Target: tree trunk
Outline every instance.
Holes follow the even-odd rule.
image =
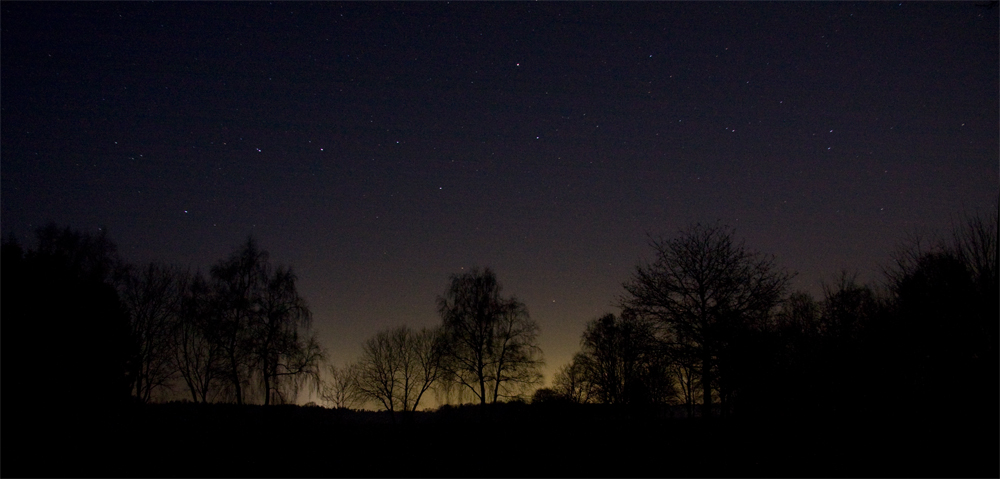
[[[480,422],[485,423],[487,418],[486,411],[487,404],[486,399],[486,391],[484,373],[482,367],[480,367],[478,377],[479,375],[480,397]]]
[[[712,416],[712,386],[711,361],[706,354],[702,362],[703,404],[702,417],[707,419]]]
[[[485,408],[486,402],[486,392],[484,372],[482,367],[480,367],[478,372],[478,376],[480,389],[480,393],[481,405]]]
[[[135,384],[135,392],[136,398],[142,400],[142,376],[139,374],[136,375]]]
[[[232,380],[236,397],[236,402],[239,406],[243,404],[242,392],[238,370],[238,366],[235,361],[235,357],[233,357],[232,360],[231,372],[232,376],[231,380]]]
[[[269,367],[265,366],[263,374],[264,390],[264,406],[270,405],[270,393],[271,389],[270,384],[270,378]]]

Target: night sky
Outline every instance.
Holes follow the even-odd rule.
[[[379,330],[405,323],[417,327],[438,324],[435,299],[447,289],[449,276],[478,265],[492,267],[508,293],[521,299],[540,326],[548,378],[577,351],[585,322],[610,311],[636,264],[652,259],[647,235],[670,235],[695,221],[730,224],[752,249],[776,256],[779,265],[797,273],[792,286],[817,295],[843,269],[859,272],[863,281],[877,280],[894,247],[910,234],[944,232],[961,213],[995,209],[1000,181],[998,10],[985,3],[284,3],[4,3],[0,4],[0,133],[1,230],[30,245],[35,227],[51,222],[94,233],[103,225],[126,258],[137,263],[157,260],[205,272],[252,234],[276,263],[292,265],[314,316],[314,328],[334,363],[356,359],[363,340]]]

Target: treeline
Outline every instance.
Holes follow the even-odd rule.
[[[884,270],[884,281],[876,285],[859,284],[854,276],[843,272],[835,283],[825,285],[821,300],[801,291],[787,292],[790,275],[776,266],[773,258],[749,250],[723,225],[696,225],[670,238],[652,240],[656,260],[637,267],[618,300],[622,312],[591,320],[581,337],[581,350],[557,372],[553,386],[536,392],[536,400],[628,405],[685,404],[689,415],[739,415],[745,417],[887,417],[944,420],[975,417],[996,426],[998,397],[998,335],[1000,295],[998,281],[998,224],[996,212],[986,217],[969,217],[952,231],[951,237],[926,245],[916,241],[898,250]]]
[[[328,377],[323,378],[324,352],[310,331],[311,312],[297,291],[295,274],[290,267],[272,265],[267,251],[262,250],[252,238],[210,268],[208,276],[159,263],[138,266],[125,261],[105,233],[93,235],[51,225],[36,231],[36,246],[26,249],[10,236],[2,245],[5,348],[16,349],[17,365],[35,357],[32,368],[8,368],[7,383],[33,395],[16,405],[54,409],[67,402],[94,410],[105,410],[126,404],[185,398],[196,403],[275,404],[294,403],[302,388],[310,388],[336,407],[370,405],[395,413],[413,413],[430,389],[448,390],[484,405],[528,396],[541,379],[542,352],[537,344],[538,327],[517,297],[505,297],[494,273],[487,268],[453,276],[445,293],[437,299],[442,325],[417,331],[405,325],[380,332],[364,343],[361,358],[346,367],[327,365]],[[44,338],[44,342],[11,343],[10,338]]]
[[[272,265],[268,254],[250,239],[203,274],[155,263],[136,267],[121,258],[105,234],[90,235],[50,225],[37,231],[36,244],[27,250],[10,237],[3,244],[3,314],[7,362],[5,382],[19,392],[9,404],[56,408],[67,403],[101,412],[111,406],[185,397],[195,403],[293,404],[302,388],[311,388],[327,405],[339,408],[372,407],[410,418],[432,390],[444,402],[489,404],[530,398],[539,403],[597,403],[636,410],[656,405],[684,406],[687,416],[868,415],[995,414],[998,397],[998,222],[995,214],[966,218],[947,239],[900,248],[884,271],[881,284],[861,284],[845,272],[817,298],[788,288],[791,276],[770,257],[749,249],[725,226],[696,224],[669,237],[650,240],[655,259],[636,268],[617,299],[621,311],[591,320],[582,335],[580,352],[557,372],[551,387],[541,388],[542,353],[537,342],[539,330],[522,301],[504,294],[496,275],[489,268],[453,275],[437,303],[441,324],[418,330],[405,325],[379,332],[364,343],[360,357],[345,365],[331,365],[310,330],[311,314],[290,267]]]
[[[91,403],[104,406],[161,399],[168,389],[198,402],[270,403],[294,400],[295,393],[310,381],[318,385],[322,350],[309,330],[311,313],[296,289],[296,277],[291,268],[272,265],[267,254],[251,238],[228,257],[218,261],[207,276],[158,263],[139,266],[124,261],[104,232],[92,235],[50,225],[38,230],[36,247],[25,250],[10,237],[3,245],[3,308],[5,347],[35,349],[18,354],[17,364],[23,364],[25,357],[36,357],[38,368],[6,367],[6,373],[14,372],[19,389],[33,394],[35,403]],[[53,375],[40,374],[36,371],[52,371]]]
[[[998,281],[998,214],[968,218],[945,238],[928,245],[915,242],[897,251],[878,284],[860,284],[847,273],[825,287],[821,299],[789,288],[790,275],[770,257],[748,249],[725,225],[696,225],[652,242],[654,261],[636,267],[616,301],[621,310],[590,320],[581,336],[580,351],[559,369],[551,386],[541,388],[539,330],[522,301],[506,295],[491,269],[475,269],[453,276],[437,302],[440,324],[417,330],[405,325],[377,332],[364,343],[360,357],[344,365],[330,365],[309,329],[311,316],[290,267],[275,266],[251,238],[202,275],[155,263],[136,267],[121,258],[109,238],[50,226],[38,230],[35,244],[25,248],[11,238],[3,241],[0,315],[3,319],[5,452],[16,475],[189,475],[198,470],[217,475],[539,475],[613,475],[625,472],[688,476],[753,475],[996,475],[1000,285]],[[331,409],[273,405],[294,402],[302,388],[313,388]],[[430,413],[417,410],[432,390],[448,404]],[[127,407],[182,397],[186,404]],[[551,461],[537,461],[534,452],[547,451]],[[367,405],[381,412],[350,411]]]

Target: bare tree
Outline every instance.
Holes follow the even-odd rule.
[[[995,297],[1000,289],[1000,210],[994,208],[992,213],[985,215],[966,215],[962,223],[952,228],[952,246],[958,258],[966,265],[973,277],[981,294],[991,295]]]
[[[924,406],[920,403],[949,404],[966,413],[980,414],[992,409],[1000,392],[995,382],[984,381],[980,378],[997,377],[997,344],[1000,327],[1000,286],[998,278],[1000,252],[998,212],[995,208],[985,215],[967,216],[952,228],[950,238],[942,238],[925,249],[918,241],[903,247],[895,255],[895,265],[885,271],[891,293],[894,319],[885,335],[895,341],[886,344],[884,358],[899,365],[891,371],[894,379],[902,379],[899,389],[914,391],[907,399],[915,410]],[[942,378],[947,378],[949,387],[938,386]],[[959,385],[960,394],[955,394],[953,385]]]
[[[748,250],[743,244],[735,242],[732,230],[721,225],[709,226],[697,224],[673,238],[650,241],[657,257],[653,263],[637,267],[631,280],[624,284],[626,293],[621,299],[622,308],[639,315],[654,318],[662,324],[673,341],[689,348],[698,361],[703,391],[703,415],[711,416],[713,389],[719,369],[720,356],[726,354],[730,342],[738,340],[738,330],[765,319],[778,302],[790,276],[777,269],[773,259]]]
[[[450,286],[445,295],[438,298],[438,308],[443,320],[446,350],[445,361],[449,379],[469,389],[482,405],[504,399],[523,397],[530,387],[540,382],[541,351],[537,344],[538,326],[529,316],[525,305],[514,298],[501,298],[501,286],[489,267],[481,272],[475,268],[468,273],[452,276]]]
[[[782,303],[781,308],[776,318],[778,328],[799,334],[810,335],[818,335],[819,329],[820,307],[809,293],[797,291],[789,295],[787,299]]]
[[[662,348],[656,338],[653,323],[633,315],[618,316],[607,314],[588,323],[582,339],[585,373],[596,391],[601,402],[608,404],[626,404],[651,401],[656,402],[666,398],[657,397],[661,386],[668,382],[666,371],[659,367],[664,361]]]
[[[858,283],[857,274],[841,271],[835,284],[823,284],[824,300],[820,306],[819,329],[820,335],[839,342],[854,343],[859,340],[864,330],[870,323],[874,322],[881,311],[880,299],[872,287]]]
[[[304,384],[319,388],[320,361],[324,355],[314,336],[308,334],[311,321],[311,314],[304,299],[299,296],[295,285],[296,277],[290,268],[280,266],[271,273],[269,265],[265,263],[264,268],[267,285],[260,300],[260,310],[251,322],[255,361],[264,393],[264,404],[268,405],[273,399],[283,403],[293,398]]]
[[[438,383],[444,372],[442,365],[442,356],[444,349],[443,338],[439,327],[425,328],[411,333],[408,362],[415,361],[416,387],[414,388],[417,392],[411,411],[415,411],[419,401],[427,391]]]
[[[236,402],[242,405],[247,399],[247,391],[259,387],[265,406],[275,400],[282,402],[289,400],[289,394],[294,395],[307,380],[317,389],[319,385],[319,368],[322,352],[314,336],[307,334],[312,318],[305,301],[298,295],[295,284],[296,277],[290,268],[282,267],[272,268],[267,252],[258,248],[252,237],[236,252],[212,268],[213,285],[216,304],[214,311],[219,317],[218,339],[224,355],[227,384]]]
[[[541,350],[537,345],[538,326],[530,317],[524,304],[511,297],[503,311],[496,326],[492,355],[494,359],[486,370],[490,373],[488,381],[493,387],[491,394],[493,402],[500,400],[522,399],[543,379],[539,369],[544,364],[541,358]]]
[[[356,387],[364,395],[379,403],[395,417],[395,412],[412,413],[416,410],[423,396],[434,384],[441,375],[440,360],[441,346],[437,330],[423,329],[417,332],[405,325],[394,329],[379,332],[364,344],[362,356],[357,365]]]
[[[452,376],[447,367],[443,367],[441,377],[437,385],[432,390],[437,403],[441,405],[456,405],[465,404],[473,401],[474,396],[471,390],[463,385]]]
[[[996,321],[1000,314],[1000,209],[994,207],[991,213],[974,215],[966,214],[961,223],[952,228],[951,248],[958,259],[967,268],[976,292],[974,303],[978,306],[973,309],[971,316],[975,317],[972,334],[979,337],[979,343],[976,348],[987,358],[995,358],[997,354],[997,345],[1000,340],[1000,321]]]
[[[589,369],[588,364],[589,358],[581,353],[577,353],[574,357],[571,362],[561,367],[555,374],[553,380],[553,390],[559,395],[577,403],[586,403],[593,402],[597,397],[597,392],[588,378],[587,370]]]
[[[327,380],[323,384],[320,395],[321,399],[336,408],[345,409],[351,409],[363,403],[365,398],[358,388],[358,380],[359,372],[358,365],[354,364],[340,367],[329,363],[327,367]]]
[[[176,372],[173,359],[175,331],[179,324],[179,317],[182,294],[185,287],[183,274],[179,271],[157,263],[151,263],[144,268],[128,267],[120,281],[119,296],[129,318],[130,336],[134,354],[129,362],[128,373],[133,396],[142,402],[149,402],[155,391],[169,387],[169,382]]]
[[[256,242],[249,238],[246,243],[228,258],[219,262],[211,268],[212,286],[215,302],[213,312],[217,317],[217,333],[215,339],[218,343],[223,354],[224,365],[225,391],[237,404],[243,404],[247,399],[246,390],[251,387],[253,370],[253,348],[250,325],[258,311],[261,289],[266,283],[266,271],[262,271],[263,264],[267,261],[266,254],[258,249]]]
[[[680,389],[680,393],[687,411],[687,417],[693,417],[694,413],[694,405],[701,397],[698,388],[700,381],[696,364],[688,359],[687,355],[674,354],[670,363],[671,373]]]
[[[221,378],[225,373],[223,366],[223,352],[219,332],[220,326],[217,315],[213,312],[214,300],[212,291],[202,275],[198,272],[187,282],[180,307],[179,323],[174,336],[174,364],[190,393],[194,402],[208,403]]]

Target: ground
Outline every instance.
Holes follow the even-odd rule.
[[[146,406],[118,414],[114,423],[93,434],[66,434],[47,442],[34,442],[29,451],[4,437],[4,476],[140,477],[570,477],[717,477],[998,476],[998,441],[994,424],[991,435],[973,436],[974,431],[989,432],[990,425],[918,421],[889,423],[804,419],[784,421],[752,421],[733,419],[670,419],[610,410],[519,405],[498,409],[483,417],[476,408],[454,408],[391,422],[387,415],[292,406],[275,407],[218,405],[171,404]]]

